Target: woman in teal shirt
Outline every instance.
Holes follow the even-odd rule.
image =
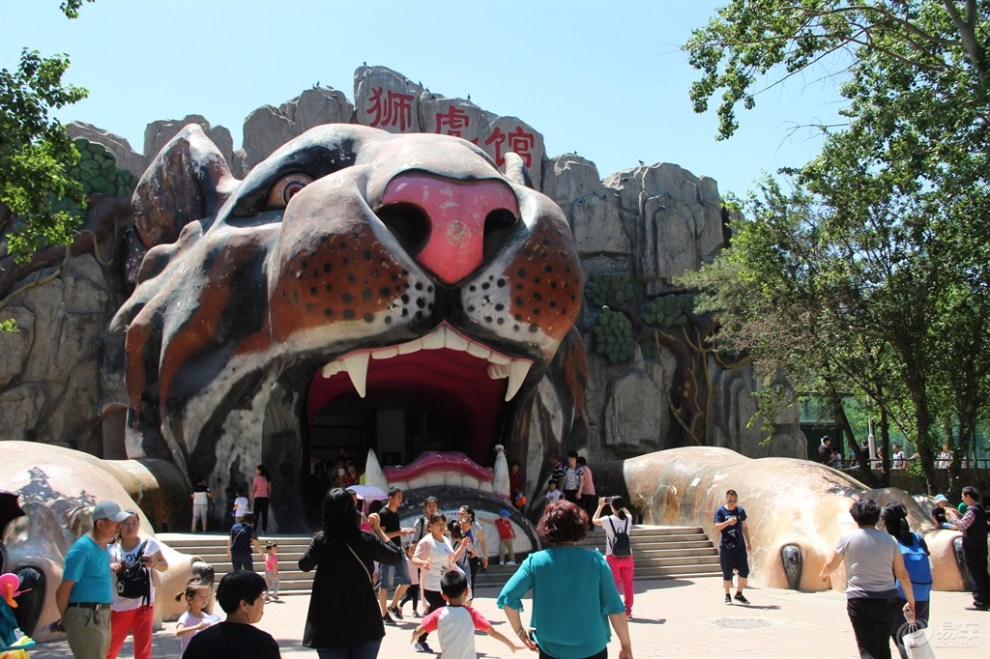
[[[618,593],[609,567],[599,552],[576,546],[588,533],[588,515],[576,505],[566,500],[548,506],[537,526],[538,535],[547,548],[529,555],[501,591],[497,603],[504,611],[514,634],[532,650],[539,649],[541,659],[605,659],[610,638],[609,620],[620,640],[621,648],[619,659],[633,659],[624,605]],[[532,631],[528,633],[523,629],[520,614],[523,608],[521,598],[531,589],[533,593]]]

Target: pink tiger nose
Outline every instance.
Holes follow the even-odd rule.
[[[493,242],[501,238],[505,227],[515,223],[519,215],[517,199],[511,188],[503,182],[491,179],[468,181],[455,180],[420,172],[399,174],[387,184],[378,214],[403,243],[411,255],[443,282],[449,284],[459,282],[484,262],[487,241],[490,249],[497,246]]]

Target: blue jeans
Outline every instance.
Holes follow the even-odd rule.
[[[402,560],[396,565],[388,565],[382,564],[379,566],[380,574],[380,588],[384,589],[386,592],[394,586],[409,585],[411,582],[406,565],[406,561]]]
[[[316,649],[319,659],[375,659],[378,655],[382,639],[377,639],[348,647],[333,649]]]

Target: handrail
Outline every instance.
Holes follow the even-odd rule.
[[[975,459],[963,459],[961,470],[990,470],[990,458],[979,458]],[[833,461],[828,465],[838,469],[855,469],[860,467],[858,460],[844,460]],[[898,467],[893,464],[893,459],[888,459],[891,471],[903,471],[907,470],[910,464],[917,459],[912,458],[904,458],[902,467]],[[873,458],[868,461],[871,469],[877,471],[881,471],[883,467],[883,460],[878,458]],[[940,461],[936,459],[935,464],[936,471],[948,471],[950,465],[940,466]]]

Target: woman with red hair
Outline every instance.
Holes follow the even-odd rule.
[[[619,659],[633,659],[632,650],[624,604],[617,591],[610,569],[598,551],[576,546],[588,534],[588,514],[574,503],[561,501],[548,506],[537,526],[538,535],[546,548],[529,555],[501,591],[497,603],[504,611],[514,634],[531,650],[539,650],[541,659],[605,659],[610,638],[609,622],[619,638],[621,646]],[[533,609],[528,633],[521,624],[522,596],[533,590]]]

